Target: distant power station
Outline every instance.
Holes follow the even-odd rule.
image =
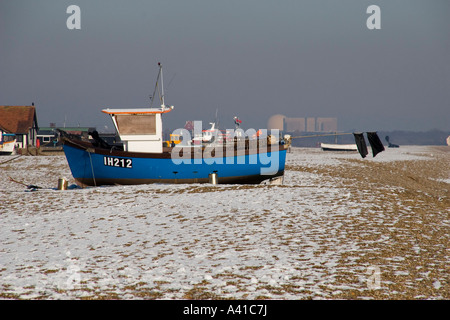
[[[282,131],[289,132],[293,132],[297,131],[302,132],[337,132],[337,118],[310,117],[302,118],[290,118],[280,114],[272,116],[268,121],[268,129],[278,129]]]

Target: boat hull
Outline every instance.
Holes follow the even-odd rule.
[[[357,152],[358,150],[356,144],[327,144],[321,143],[321,147],[323,151],[338,151]]]
[[[210,183],[210,174],[215,173],[219,184],[255,184],[284,175],[286,151],[283,146],[279,148],[269,147],[260,152],[252,152],[248,150],[231,156],[217,157],[208,157],[201,149],[192,148],[193,152],[191,156],[181,159],[172,157],[172,148],[160,154],[142,153],[94,148],[85,143],[66,141],[64,145],[64,151],[73,176],[79,186],[122,185],[129,185],[159,183],[179,184],[190,183]],[[200,152],[201,157],[194,157],[195,152]]]
[[[0,155],[10,155],[14,152],[15,146],[15,144],[16,140],[12,140],[14,141],[9,141],[0,143]]]

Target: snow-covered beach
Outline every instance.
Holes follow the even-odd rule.
[[[287,157],[284,185],[152,185],[56,189],[58,178],[65,177],[73,187],[74,182],[64,156],[10,156],[0,157],[0,299],[302,299],[450,299],[449,272],[450,151],[448,147],[404,146],[362,159],[358,153],[324,152],[317,148],[293,148]],[[37,185],[40,189],[32,191],[24,185]]]

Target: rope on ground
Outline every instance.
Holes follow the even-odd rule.
[[[10,181],[20,184],[27,187],[27,188],[32,190],[33,192],[33,190],[42,189],[41,187],[34,185],[28,185],[19,181],[15,180],[11,177],[9,177],[10,179]]]
[[[13,158],[0,163],[0,165],[1,165],[8,162],[12,161],[22,156],[23,155],[18,155],[20,156],[17,156]]]

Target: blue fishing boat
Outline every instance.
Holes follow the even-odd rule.
[[[123,185],[161,183],[196,183],[249,184],[260,183],[266,180],[280,182],[284,174],[287,145],[277,132],[264,135],[255,135],[251,129],[245,132],[241,129],[231,132],[226,140],[213,139],[200,143],[195,143],[195,139],[190,139],[190,133],[185,129],[178,129],[177,133],[183,137],[178,144],[171,144],[163,141],[162,117],[174,109],[165,105],[162,78],[162,67],[159,63],[159,71],[155,88],[158,93],[161,105],[156,107],[129,109],[103,109],[102,112],[109,115],[122,142],[123,147],[112,146],[101,139],[96,131],[91,133],[92,139],[84,141],[71,136],[60,130],[60,136],[68,163],[74,178],[79,186]],[[154,93],[152,103],[155,97]]]

